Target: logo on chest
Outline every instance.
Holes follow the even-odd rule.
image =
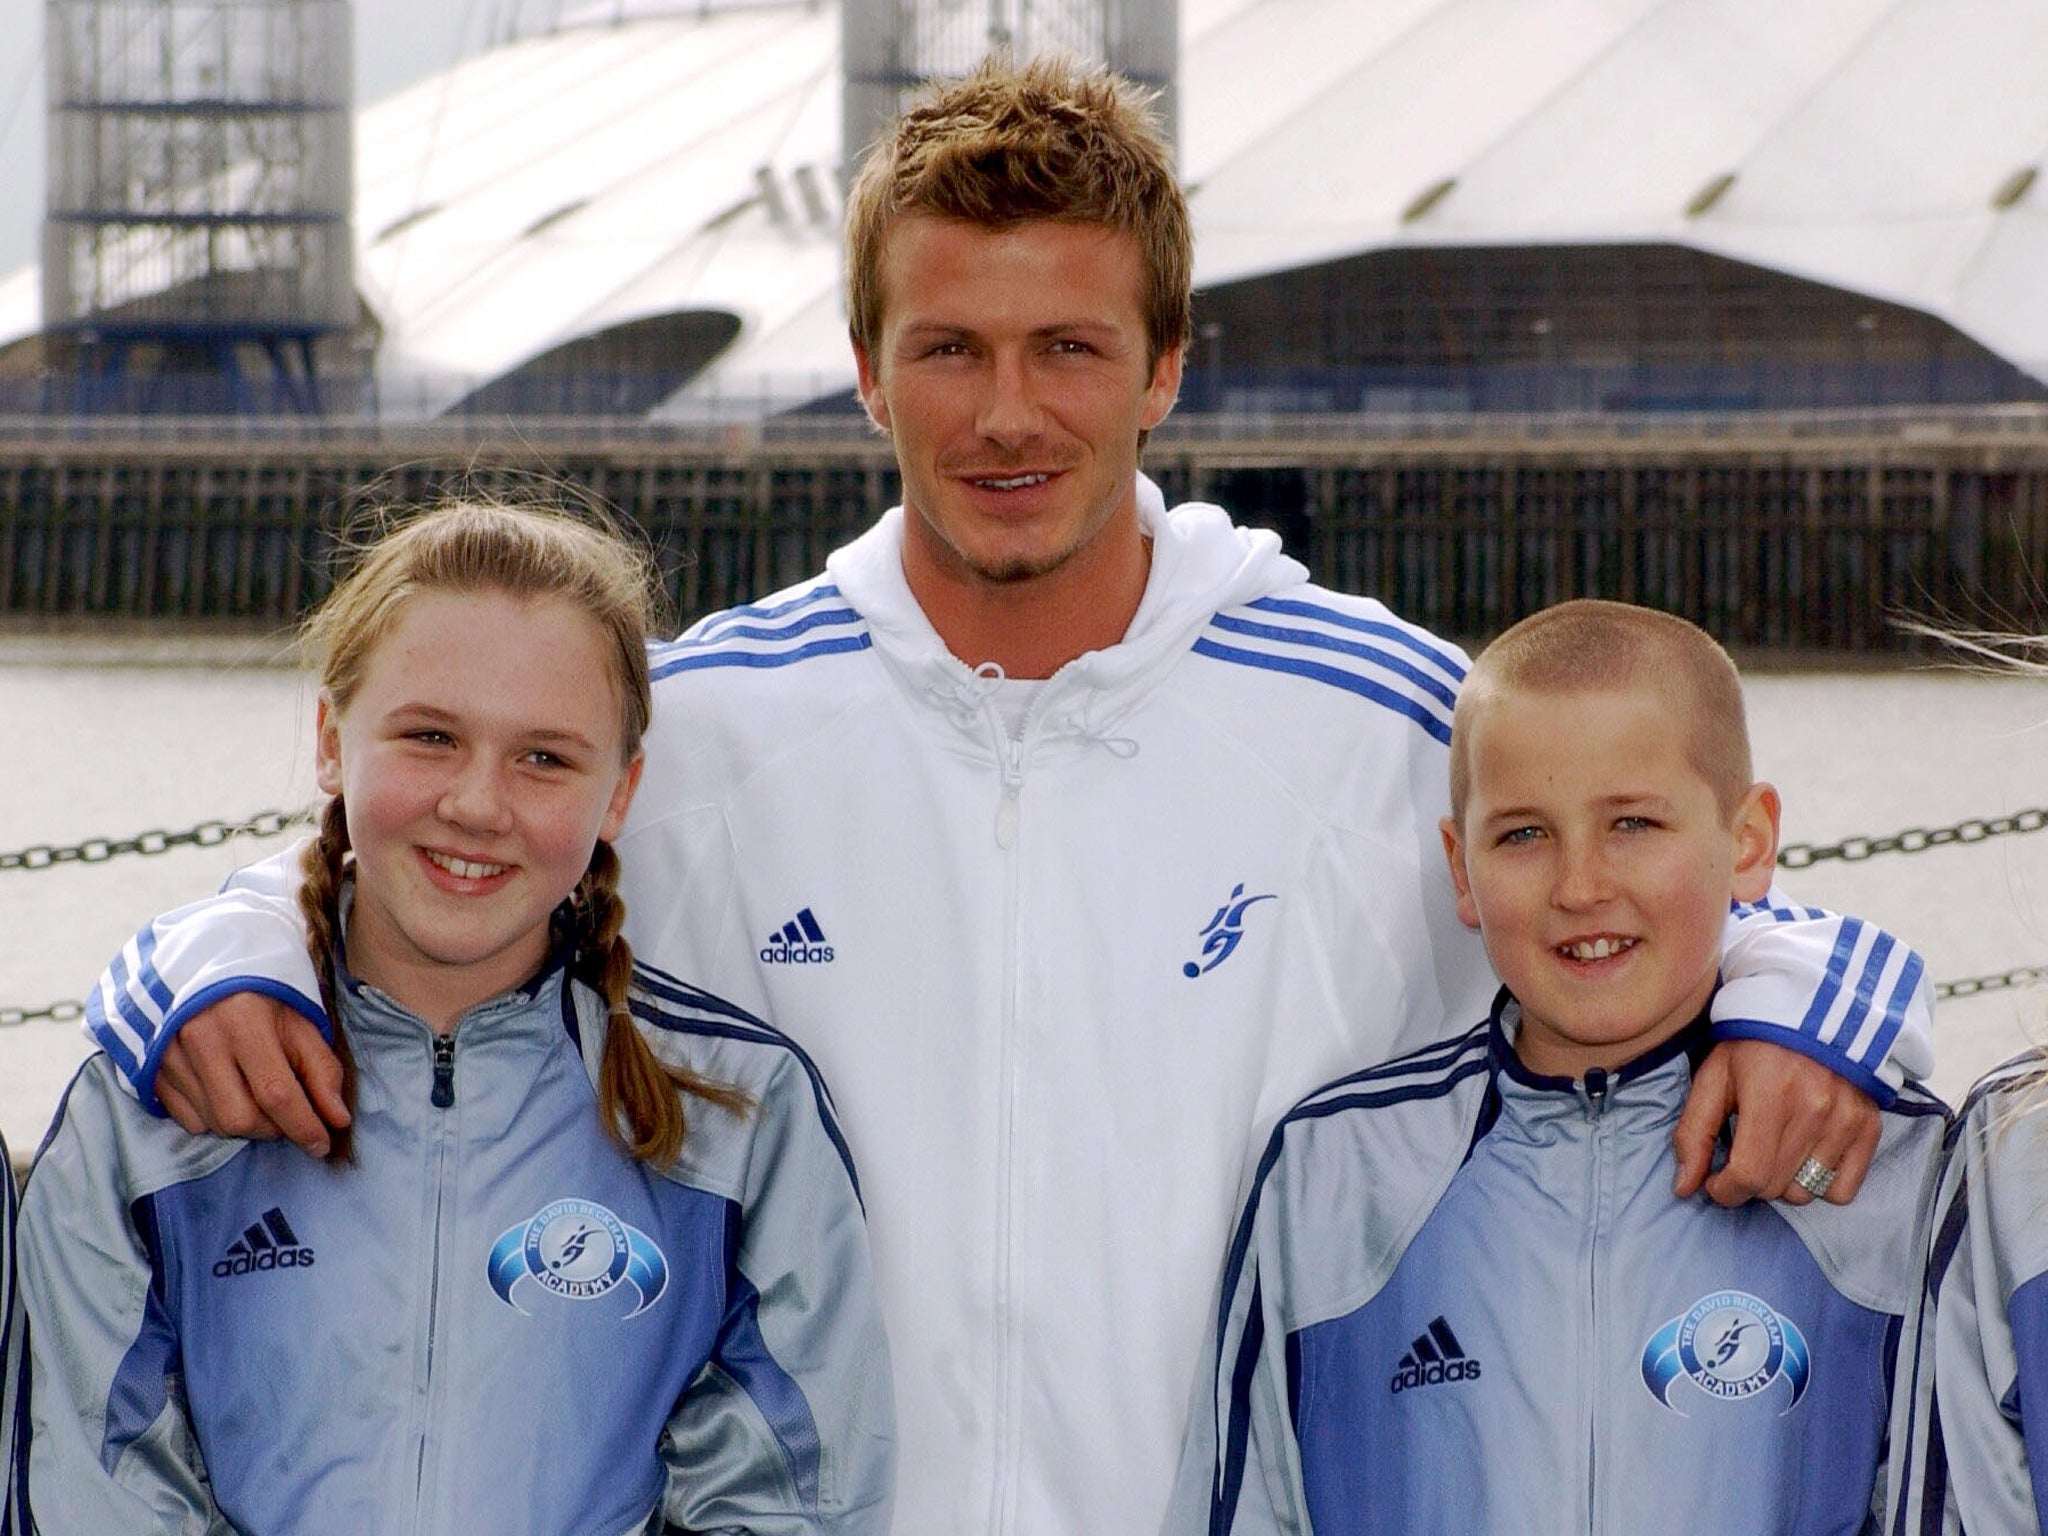
[[[526,1316],[513,1292],[528,1279],[553,1295],[577,1302],[598,1300],[623,1286],[632,1287],[638,1302],[625,1317],[637,1316],[653,1305],[667,1288],[668,1263],[661,1249],[647,1234],[625,1223],[605,1206],[575,1198],[553,1201],[527,1221],[507,1229],[492,1246],[488,1268],[489,1284],[500,1300]]]
[[[1241,882],[1235,885],[1227,901],[1220,907],[1197,936],[1201,948],[1198,958],[1184,963],[1183,974],[1190,979],[1196,979],[1214,970],[1230,957],[1245,936],[1246,912],[1256,904],[1277,899],[1274,894],[1244,895],[1245,885]]]
[[[314,1266],[316,1257],[314,1248],[303,1244],[281,1208],[273,1207],[229,1244],[224,1256],[212,1266],[213,1276],[224,1279],[255,1273]]]
[[[1670,1396],[1679,1377],[1690,1378],[1707,1395],[1723,1401],[1740,1401],[1761,1394],[1782,1376],[1790,1385],[1791,1399],[1780,1413],[1789,1413],[1805,1393],[1812,1363],[1806,1338],[1792,1320],[1751,1294],[1727,1289],[1705,1295],[1686,1312],[1666,1322],[1649,1338],[1640,1361],[1644,1384],[1663,1407],[1682,1414]]]

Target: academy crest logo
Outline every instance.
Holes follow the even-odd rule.
[[[1678,1378],[1687,1377],[1707,1395],[1726,1402],[1754,1398],[1782,1377],[1790,1384],[1790,1400],[1780,1414],[1795,1407],[1807,1388],[1811,1370],[1810,1350],[1798,1326],[1759,1298],[1736,1290],[1712,1292],[1658,1329],[1645,1346],[1640,1366],[1645,1385],[1664,1407],[1683,1414],[1670,1398]]]
[[[642,1314],[658,1300],[667,1286],[668,1264],[661,1250],[648,1235],[626,1224],[605,1207],[584,1199],[565,1199],[551,1203],[526,1222],[508,1229],[493,1245],[488,1266],[489,1285],[500,1300],[527,1316],[513,1295],[516,1288],[528,1278],[552,1294],[574,1301],[595,1301],[622,1286],[631,1286],[639,1299],[627,1318]]]

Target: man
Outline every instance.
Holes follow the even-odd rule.
[[[657,712],[640,800],[620,846],[630,935],[656,990],[705,986],[773,1019],[821,1062],[860,1167],[899,1390],[899,1530],[919,1536],[1146,1532],[1163,1517],[1220,1249],[1250,1136],[1316,1082],[1480,1015],[1494,984],[1480,947],[1458,922],[1436,838],[1459,653],[1367,601],[1315,590],[1270,535],[1236,529],[1218,508],[1167,510],[1136,468],[1142,440],[1173,406],[1189,327],[1191,240],[1168,155],[1135,95],[1111,76],[1045,63],[989,66],[910,112],[863,169],[849,204],[849,311],[863,402],[896,446],[906,503],[832,558],[820,579],[706,622],[655,656]],[[1796,1048],[1728,1047],[1705,1068],[1683,1139],[1686,1192],[1700,1185],[1739,1084],[1742,1133],[1709,1187],[1719,1200],[1783,1194],[1809,1154],[1851,1195],[1876,1139],[1875,1109],[1813,1054],[1885,1097],[1884,1055],[1924,1056],[1924,1019],[1898,1037],[1916,987],[1829,920],[1745,928],[1745,974],[1724,991],[1723,1032],[1780,1035]],[[162,1045],[225,974],[215,957],[168,1006],[144,977],[145,951],[194,948],[153,928],[93,1005],[101,1039],[147,1066],[163,1054],[162,1103],[186,1125],[325,1143],[296,1078],[334,1123],[333,1075],[310,1024],[251,1004]],[[1826,1000],[1810,994],[1839,938],[1845,945]],[[1809,1019],[1805,1037],[1757,1021]]]

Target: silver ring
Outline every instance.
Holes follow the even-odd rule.
[[[1793,1176],[1793,1182],[1816,1198],[1824,1197],[1837,1177],[1837,1170],[1829,1167],[1813,1157],[1808,1156]]]

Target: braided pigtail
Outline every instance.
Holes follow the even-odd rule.
[[[318,837],[306,846],[302,855],[299,905],[311,955],[319,979],[322,1003],[331,1025],[333,1048],[342,1066],[342,1098],[353,1115],[356,1097],[356,1069],[339,1006],[334,954],[339,928],[339,899],[344,863],[350,845],[342,798],[336,794],[323,806]],[[328,1161],[339,1164],[353,1162],[351,1125],[331,1130]]]
[[[620,864],[608,841],[599,840],[572,900],[577,951],[576,974],[601,994],[606,1003],[609,1025],[599,1075],[599,1112],[608,1134],[633,1157],[659,1168],[673,1163],[681,1151],[688,1129],[682,1098],[685,1093],[743,1115],[753,1106],[744,1090],[659,1061],[631,1018],[627,997],[633,964],[630,946],[622,934],[626,906],[617,891]]]

